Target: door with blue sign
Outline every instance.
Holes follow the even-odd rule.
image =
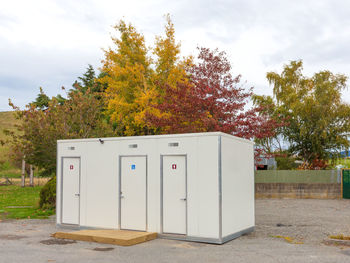
[[[147,161],[146,156],[125,156],[121,158],[120,198],[120,225],[121,229],[125,229],[146,231],[147,189],[146,190],[147,172]]]

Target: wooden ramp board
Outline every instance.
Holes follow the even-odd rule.
[[[66,232],[57,232],[52,235],[53,237],[63,239],[67,239],[84,241],[93,242],[112,244],[124,246],[129,246],[144,242],[155,239],[157,237],[157,233],[149,232],[130,231],[124,230],[80,230],[82,231]]]

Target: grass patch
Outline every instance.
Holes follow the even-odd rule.
[[[4,170],[0,170],[0,177],[15,178],[20,178],[21,176],[21,171],[18,169],[14,168],[12,169]]]
[[[49,216],[54,214],[54,210],[43,210],[39,209],[39,194],[42,186],[31,187],[27,187],[23,188],[19,186],[13,185],[8,186],[0,186],[0,219],[26,219],[30,218],[35,219],[43,219]]]
[[[0,177],[4,177],[13,178],[20,177],[20,169],[18,169],[11,164],[9,159],[9,155],[11,144],[5,143],[3,146],[0,142]],[[15,133],[16,134],[20,133],[19,132],[16,127],[16,125],[20,124],[22,122],[20,120],[16,119],[15,114],[13,111],[8,111],[6,112],[0,112],[0,141],[4,141],[11,140],[11,139],[12,138],[5,134],[4,130],[8,130]]]
[[[284,239],[286,242],[293,244],[304,244],[303,242],[297,241],[293,238],[292,237],[278,235],[274,236],[271,237],[278,238]]]
[[[350,236],[345,236],[342,234],[338,235],[332,235],[328,237],[332,239],[345,240],[350,240]]]
[[[12,131],[16,133],[18,133],[17,128],[16,130],[16,125],[20,124],[21,122],[20,120],[16,119],[15,115],[13,111],[9,111],[5,112],[0,112],[0,140],[6,140],[10,138],[4,133],[4,129]],[[8,160],[9,145],[1,145],[0,143],[0,163]]]

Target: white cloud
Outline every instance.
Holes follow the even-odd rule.
[[[350,40],[350,19],[348,12],[350,5],[349,1],[307,1],[249,0],[228,1],[192,0],[167,1],[155,0],[148,1],[136,0],[125,1],[105,0],[76,1],[60,0],[6,1],[2,0],[0,12],[0,110],[9,109],[6,98],[10,97],[22,107],[36,96],[39,86],[43,86],[49,95],[55,95],[60,92],[61,85],[70,86],[73,81],[83,73],[88,63],[98,66],[103,56],[102,48],[106,48],[111,45],[110,35],[113,31],[112,26],[121,19],[131,22],[144,34],[148,45],[153,44],[154,36],[163,33],[164,20],[163,14],[171,13],[176,29],[177,39],[181,42],[184,55],[194,53],[197,46],[216,47],[227,52],[232,63],[234,74],[242,74],[248,86],[256,86],[255,91],[260,94],[270,94],[271,90],[265,78],[266,72],[271,70],[281,72],[283,64],[291,60],[304,59],[305,71],[308,75],[320,70],[327,69],[335,72],[348,74],[350,70],[350,57],[347,46]],[[344,98],[350,103],[350,90],[344,92]]]

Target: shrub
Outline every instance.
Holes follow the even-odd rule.
[[[39,204],[41,209],[55,209],[56,205],[56,176],[55,176],[48,181],[41,190],[40,193],[40,202]]]
[[[45,169],[41,169],[40,171],[39,169],[37,176],[40,177],[54,177],[55,175],[55,173],[52,173]]]
[[[277,166],[278,170],[289,170],[296,169],[298,166],[299,165],[295,163],[295,158],[287,156],[276,156],[275,159],[277,163]]]
[[[0,160],[0,171],[3,171],[11,169],[11,166],[9,162],[8,161]]]

